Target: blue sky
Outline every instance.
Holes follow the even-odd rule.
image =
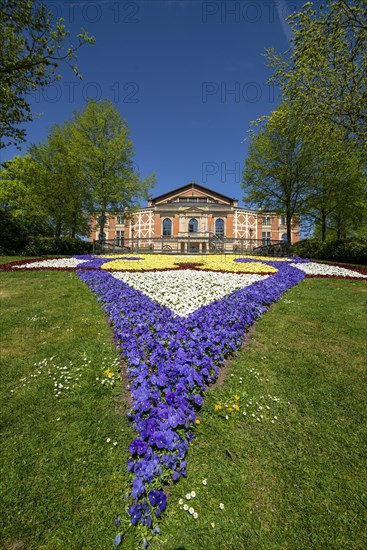
[[[68,67],[61,67],[62,80],[43,91],[32,95],[33,112],[41,114],[34,122],[27,124],[28,139],[21,152],[25,152],[28,144],[44,140],[52,124],[60,124],[71,117],[74,110],[81,110],[88,98],[112,100],[128,124],[134,144],[136,164],[143,178],[154,171],[158,181],[152,195],[159,195],[194,180],[203,185],[235,198],[243,198],[240,186],[242,168],[247,152],[247,144],[244,140],[251,121],[274,110],[279,102],[279,91],[266,83],[270,75],[263,56],[265,47],[274,47],[279,53],[288,49],[290,32],[285,19],[290,12],[301,7],[302,2],[279,0],[207,1],[195,0],[167,0],[133,1],[115,0],[83,1],[52,0],[46,2],[55,15],[62,18],[74,37],[82,27],[97,38],[94,46],[85,46],[78,52],[78,65],[84,80],[78,81]],[[1,152],[3,162],[20,152],[10,146]]]

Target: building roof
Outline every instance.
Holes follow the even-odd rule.
[[[156,197],[152,198],[149,202],[149,206],[153,206],[157,203],[160,203],[166,199],[169,200],[173,195],[177,195],[185,192],[191,189],[206,194],[210,195],[210,196],[226,202],[231,205],[237,205],[238,201],[237,199],[226,196],[218,192],[198,184],[193,181],[185,185],[174,189],[168,192]]]

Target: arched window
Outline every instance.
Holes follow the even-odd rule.
[[[188,232],[191,233],[197,233],[198,231],[198,220],[196,219],[190,219],[188,226]]]
[[[283,233],[281,237],[281,240],[285,242],[289,241],[288,240],[287,235],[286,233]]]
[[[172,232],[172,222],[169,218],[165,218],[163,221],[163,236],[171,236]]]
[[[224,220],[220,218],[215,221],[215,235],[219,237],[224,237]]]

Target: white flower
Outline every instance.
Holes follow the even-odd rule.
[[[191,499],[191,494],[189,493],[186,494],[186,499],[189,500]]]
[[[118,444],[115,440],[113,443],[114,446],[117,446]]]
[[[198,517],[198,513],[196,512],[194,512],[193,516],[196,520]]]
[[[225,418],[227,421],[229,419],[228,415],[226,415]]]
[[[196,492],[195,491],[191,491],[191,497],[194,498],[196,497]]]
[[[326,275],[347,276],[357,278],[367,278],[367,276],[355,271],[337,266],[333,266],[325,264],[320,264],[313,262],[308,262],[306,263],[295,263],[290,265],[299,269],[307,274],[314,275]]]
[[[189,510],[189,512],[191,515],[195,513],[195,511],[193,507],[190,507]]]
[[[224,509],[224,505],[225,504],[221,503],[220,502],[219,507],[222,511]]]
[[[202,483],[205,487],[207,484],[207,479],[203,479],[205,480],[202,480]]]
[[[182,498],[180,499],[179,500],[179,504],[182,505],[183,505],[184,502]]]
[[[13,269],[18,268],[25,268],[29,269],[34,268],[41,268],[54,267],[52,268],[76,267],[81,264],[86,262],[90,260],[84,260],[73,258],[63,258],[59,259],[50,260],[52,259],[42,261],[30,262],[30,263],[13,266]]]
[[[187,504],[184,504],[183,508],[186,512],[187,511],[189,507],[188,506]]]
[[[107,438],[106,441],[108,443],[112,442],[111,441],[111,438]]]
[[[112,272],[113,276],[145,294],[162,305],[166,306],[182,317],[186,317],[200,307],[222,298],[257,281],[262,280],[267,276],[255,274],[220,273],[201,271],[185,270],[175,271],[137,272]]]
[[[210,524],[213,529],[215,527],[215,523],[213,522],[210,523]]]

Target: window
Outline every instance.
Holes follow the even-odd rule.
[[[172,222],[169,218],[165,218],[163,221],[162,228],[163,226],[163,230],[162,232],[163,236],[171,236],[172,232]]]
[[[286,225],[286,218],[287,217],[283,216],[281,218],[281,225]]]
[[[124,224],[124,216],[117,216],[117,224],[119,225]]]
[[[224,220],[220,218],[215,221],[215,235],[219,237],[224,237]]]
[[[196,219],[190,219],[188,226],[188,232],[191,233],[197,233],[198,231],[198,220]]]
[[[271,244],[271,232],[262,232],[262,244],[263,246],[269,244]]]
[[[265,225],[271,225],[271,217],[269,216],[263,216],[262,219],[262,224]]]
[[[281,237],[281,240],[285,242],[288,242],[287,234],[285,233],[283,233]]]

